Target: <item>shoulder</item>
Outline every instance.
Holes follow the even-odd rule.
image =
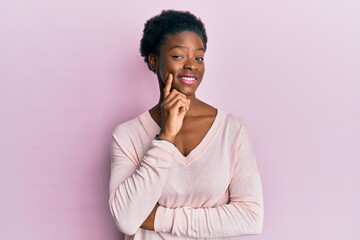
[[[144,130],[145,113],[143,113],[138,116],[130,120],[124,121],[126,122],[121,123],[114,128],[112,135],[115,141],[119,142],[130,141],[135,135],[142,134],[138,132],[140,132]]]
[[[222,116],[222,125],[221,129],[224,136],[222,136],[229,139],[229,141],[233,141],[236,145],[240,144],[244,141],[250,141],[250,136],[248,128],[246,122],[241,118],[235,115],[219,110],[219,112]]]
[[[113,134],[117,135],[118,134],[123,134],[127,132],[132,130],[132,129],[137,127],[140,123],[140,121],[141,115],[137,116],[137,117],[130,120],[128,120],[119,124],[114,128],[113,133]]]
[[[219,112],[223,117],[223,119],[224,125],[233,130],[238,130],[245,129],[247,128],[246,124],[243,119],[237,116],[230,113],[225,112],[221,110],[218,110]]]

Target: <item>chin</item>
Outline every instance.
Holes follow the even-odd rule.
[[[174,86],[175,89],[183,94],[187,96],[190,96],[195,95],[195,91],[196,92],[199,85],[197,84],[192,85],[176,84],[176,86]]]
[[[183,94],[188,97],[195,96],[196,91],[183,90],[179,89],[178,91],[182,93]]]

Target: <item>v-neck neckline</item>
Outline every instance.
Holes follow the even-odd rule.
[[[174,152],[174,158],[178,160],[179,162],[185,166],[187,166],[191,164],[209,145],[213,140],[215,135],[221,124],[223,117],[224,113],[221,110],[217,109],[217,113],[213,122],[206,134],[200,142],[195,148],[191,150],[189,154],[185,156],[177,149]],[[144,119],[147,124],[146,124],[149,129],[148,130],[152,133],[149,133],[150,136],[154,136],[159,133],[160,129],[160,128],[150,114],[148,110],[143,115]]]

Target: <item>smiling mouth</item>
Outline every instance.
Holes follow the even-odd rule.
[[[180,76],[178,77],[181,82],[187,85],[192,85],[196,83],[197,78],[194,74],[193,76]]]
[[[180,80],[189,81],[195,81],[196,79],[197,78],[193,77],[182,76],[178,78],[182,79]]]

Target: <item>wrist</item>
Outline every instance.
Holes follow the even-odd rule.
[[[155,140],[166,141],[170,142],[170,143],[174,144],[175,147],[174,141],[175,143],[175,137],[165,135],[160,133],[161,134],[157,134],[155,137]]]

